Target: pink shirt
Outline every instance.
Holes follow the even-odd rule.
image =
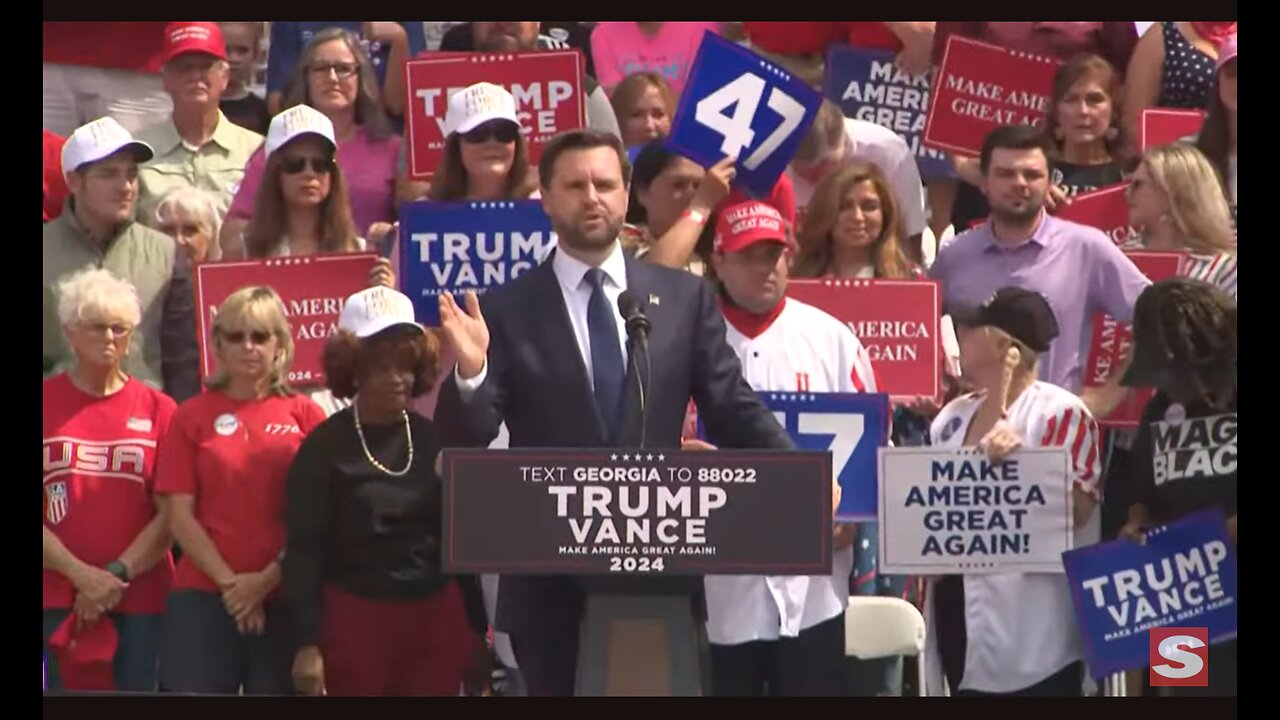
[[[395,184],[396,162],[402,140],[400,136],[392,135],[382,141],[373,140],[364,128],[358,128],[355,135],[338,146],[337,160],[343,171],[357,234],[367,236],[370,225],[375,222],[393,222],[395,217]],[[228,217],[248,220],[252,217],[254,201],[265,166],[265,157],[261,148],[250,157],[243,179],[228,212]]]
[[[591,51],[597,78],[604,87],[611,88],[627,76],[637,72],[651,71],[665,78],[679,97],[700,43],[706,31],[718,32],[720,24],[712,22],[665,22],[657,35],[651,38],[643,33],[636,22],[600,22],[591,35]]]

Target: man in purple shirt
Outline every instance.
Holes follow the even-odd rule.
[[[1052,217],[1044,209],[1050,174],[1048,141],[1039,130],[1026,126],[1007,126],[994,131],[985,139],[980,158],[983,188],[991,210],[990,222],[958,236],[940,250],[928,274],[942,283],[944,312],[985,302],[999,287],[1015,286],[1039,292],[1047,298],[1062,330],[1041,362],[1041,379],[1080,394],[1083,366],[1088,353],[1094,313],[1105,312],[1123,322],[1130,322],[1137,297],[1150,282],[1102,231]]]

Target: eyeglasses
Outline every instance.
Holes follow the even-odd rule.
[[[294,175],[303,172],[308,163],[315,174],[326,174],[331,172],[334,162],[333,157],[301,157],[296,156],[282,158],[281,168],[285,174]]]
[[[246,336],[246,332],[241,330],[235,331],[224,331],[220,332],[221,337],[230,344],[240,344],[244,342]],[[272,333],[264,331],[254,331],[247,333],[248,337],[253,344],[258,346],[265,345],[273,337]]]
[[[122,323],[82,323],[81,327],[95,334],[101,334],[108,333],[116,338],[121,338],[131,333],[133,326]]]
[[[312,74],[322,76],[327,75],[332,71],[338,78],[342,79],[349,78],[355,75],[360,66],[358,63],[350,62],[319,62],[309,65],[308,69]]]
[[[186,224],[162,224],[159,229],[163,233],[172,237],[190,237],[204,233],[204,228],[196,224],[188,223]]]
[[[512,143],[516,141],[519,135],[519,126],[506,121],[497,121],[483,124],[462,135],[463,140],[471,144],[479,144],[495,139],[501,143]]]

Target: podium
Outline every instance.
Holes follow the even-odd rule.
[[[447,449],[443,451],[443,564],[450,572],[572,576],[587,596],[580,632],[575,694],[581,696],[698,696],[710,683],[709,652],[704,626],[703,576],[721,574],[774,575],[825,575],[832,571],[832,465],[829,451],[735,451],[695,452],[619,449],[536,449]]]

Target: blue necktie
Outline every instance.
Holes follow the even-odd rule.
[[[590,268],[584,278],[591,284],[592,290],[587,316],[595,400],[606,429],[606,435],[612,440],[620,409],[625,373],[616,320],[603,286],[604,272],[598,268]]]

